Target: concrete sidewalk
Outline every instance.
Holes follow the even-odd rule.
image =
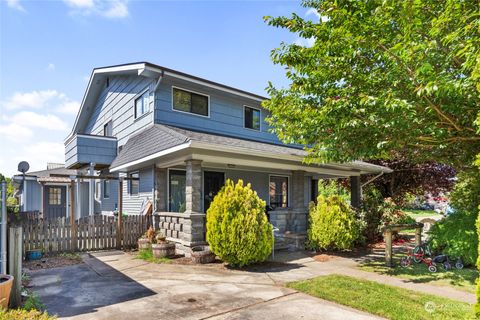
[[[118,251],[88,254],[84,258],[84,264],[67,267],[31,272],[32,280],[32,288],[46,306],[49,313],[56,314],[62,319],[184,319],[340,319],[380,319],[363,312],[309,296],[281,286],[285,282],[315,276],[324,272],[318,272],[309,265],[318,264],[303,256],[286,264],[275,264],[267,272],[253,269],[248,271],[227,269],[215,264],[202,266],[163,264],[152,264],[136,259],[131,255]]]

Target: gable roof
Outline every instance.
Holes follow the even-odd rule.
[[[226,92],[245,97],[253,100],[260,101],[266,100],[267,98],[257,94],[249,92],[227,85],[202,78],[176,70],[168,68],[148,62],[135,62],[131,63],[94,68],[92,72],[77,115],[71,132],[64,142],[68,143],[69,139],[84,125],[88,119],[88,113],[93,110],[92,106],[100,93],[108,75],[112,75],[116,74],[121,75],[140,75],[156,79],[160,79],[165,76],[174,77],[193,82]]]

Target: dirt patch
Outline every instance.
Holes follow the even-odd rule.
[[[336,258],[336,257],[331,255],[325,254],[317,254],[312,257],[315,261],[320,262],[327,262],[331,260]]]
[[[39,260],[29,261],[23,261],[23,268],[31,270],[37,270],[53,268],[68,266],[83,263],[81,256],[77,254],[63,254],[65,255],[51,256],[46,256]]]

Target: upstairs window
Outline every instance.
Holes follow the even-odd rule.
[[[209,117],[209,97],[205,95],[195,93],[187,91],[178,88],[172,87],[173,95],[173,109],[177,111],[186,112]]]
[[[112,128],[113,126],[112,121],[110,121],[105,124],[104,123],[104,128],[103,132],[104,136],[108,136],[109,137],[113,135]]]
[[[245,128],[247,128],[260,131],[260,122],[261,118],[260,114],[261,114],[259,109],[253,108],[246,106],[244,108],[244,124]]]
[[[147,112],[149,107],[149,92],[147,91],[145,91],[142,95],[135,99],[135,106],[134,104],[135,110],[135,118],[137,118],[141,116]]]

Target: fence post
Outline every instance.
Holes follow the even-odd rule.
[[[7,197],[7,185],[5,181],[1,185],[1,200],[2,204],[1,209],[1,220],[0,225],[1,223],[0,236],[1,234],[0,243],[0,257],[1,263],[0,270],[0,274],[7,274],[7,254],[6,250],[7,240],[7,205],[6,201]]]
[[[78,245],[77,240],[77,232],[75,214],[75,196],[74,187],[75,185],[73,180],[71,181],[70,190],[70,206],[71,204],[70,211],[70,219],[71,239],[71,249],[73,252],[77,250]]]
[[[9,270],[10,274],[14,277],[12,290],[11,295],[10,303],[13,308],[15,308],[21,305],[21,294],[22,272],[22,227],[9,227]]]
[[[123,221],[122,223],[123,205],[123,178],[119,178],[118,193],[118,207],[117,234],[117,246],[116,244],[117,249],[121,249],[122,247],[122,227]]]

